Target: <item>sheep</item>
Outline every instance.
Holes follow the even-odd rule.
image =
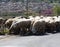
[[[52,33],[56,32],[56,29],[55,18],[51,17],[51,18],[46,20],[48,20],[46,23],[46,30],[48,33]]]
[[[0,19],[0,24],[3,24],[4,20],[1,16]]]
[[[55,19],[56,27],[56,32],[60,32],[60,16],[59,16]]]
[[[7,27],[9,29],[11,26],[14,20],[15,21],[19,19],[22,19],[24,17],[20,16],[18,17],[6,19],[8,20],[5,22],[6,29]]]
[[[1,16],[0,21],[0,29],[3,25],[4,26],[5,23],[7,19],[3,19]]]
[[[32,30],[33,34],[40,35],[45,34],[45,21],[42,19],[38,19],[40,20],[35,20],[35,21],[32,26]]]
[[[25,17],[23,16],[17,16],[19,17],[15,17],[15,19],[20,19]]]
[[[9,28],[10,32],[14,32],[14,34],[19,34],[20,32],[20,35],[29,35],[31,33],[30,29],[31,23],[31,19],[21,19],[17,20],[14,24],[14,21],[10,28],[10,30]]]
[[[5,23],[5,27],[9,29],[12,24],[13,20],[13,18],[8,18],[10,19],[7,19]]]
[[[29,16],[29,18],[28,19],[24,17],[18,17],[12,18],[6,21],[5,24],[6,24],[10,22],[10,24],[8,28],[9,28],[10,32],[10,33],[23,35],[36,34],[36,35],[45,34],[46,32],[51,33],[53,33],[60,32],[60,28],[59,30],[60,26],[60,16],[56,17],[58,16],[50,16],[46,17],[42,16],[34,16],[36,17]]]

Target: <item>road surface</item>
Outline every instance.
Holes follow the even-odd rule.
[[[58,34],[53,34],[41,36],[26,36],[22,37],[18,36],[10,36],[0,40],[0,47],[60,47],[60,33],[56,33]]]

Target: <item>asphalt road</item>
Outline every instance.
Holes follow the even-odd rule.
[[[53,34],[41,36],[23,36],[25,37],[17,36],[9,36],[5,38],[0,40],[0,47],[60,47],[60,33],[56,33],[58,34]]]

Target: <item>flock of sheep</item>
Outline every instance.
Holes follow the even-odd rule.
[[[21,16],[17,17],[11,18],[5,20],[4,25],[4,27],[9,29],[9,34],[17,34],[15,35],[20,34],[21,36],[28,35],[43,35],[47,33],[55,33],[60,32],[60,16],[38,16],[32,17],[34,16],[29,16],[28,18]]]

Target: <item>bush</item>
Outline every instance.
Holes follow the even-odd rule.
[[[2,35],[9,34],[9,30],[8,29],[4,29],[0,31],[0,35]]]
[[[9,29],[7,28],[5,28],[3,32],[5,33],[3,34],[9,34]]]
[[[24,12],[24,16],[28,16],[26,17],[31,16],[36,16],[40,14],[32,11],[27,11],[29,12]]]
[[[60,16],[60,6],[55,6],[53,9],[54,15],[58,16],[59,14]]]

